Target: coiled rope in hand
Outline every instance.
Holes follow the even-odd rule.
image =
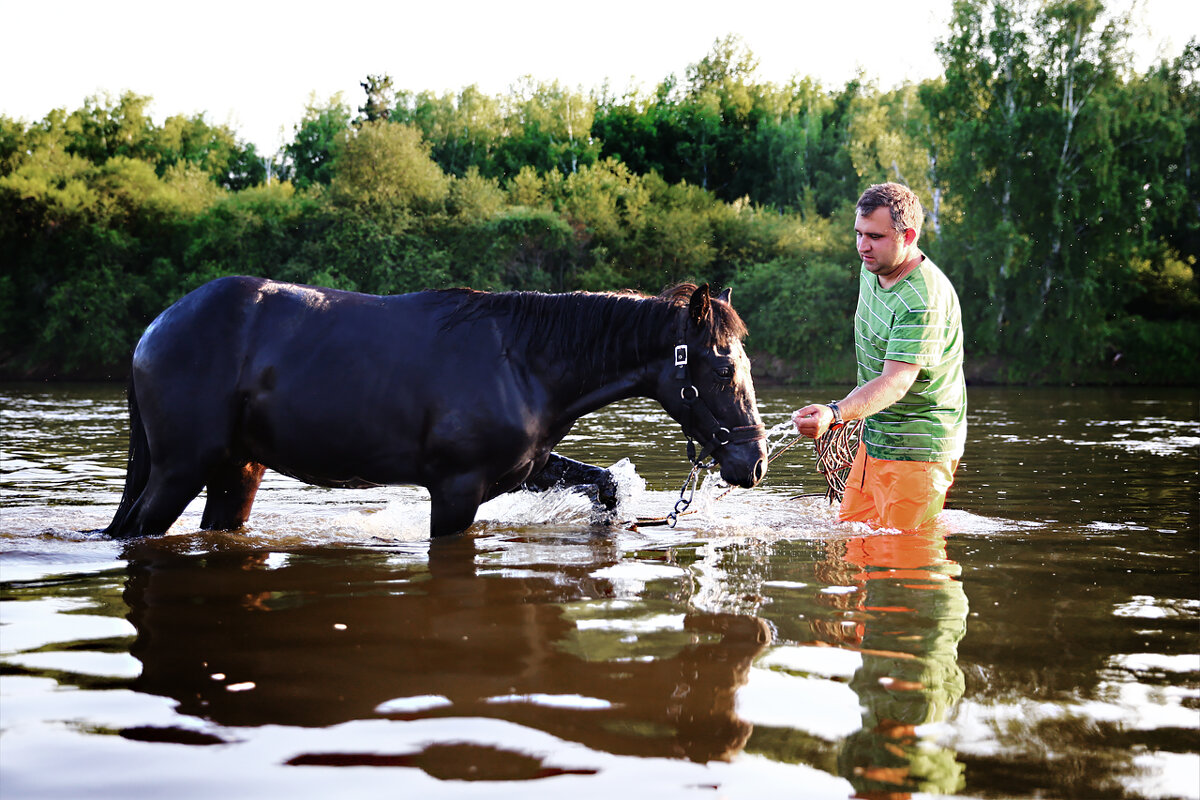
[[[817,468],[824,478],[828,487],[823,497],[830,503],[839,502],[843,499],[846,484],[858,445],[864,421],[862,418],[832,427],[814,441],[817,458]]]

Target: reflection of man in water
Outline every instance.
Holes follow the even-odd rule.
[[[962,584],[957,578],[962,568],[946,558],[944,536],[936,530],[900,535],[874,535],[829,543],[829,568],[841,574],[828,576],[838,582],[862,587],[853,596],[853,609],[863,613],[855,626],[838,637],[841,643],[853,645],[862,652],[862,664],[850,682],[864,709],[862,728],[846,739],[839,755],[839,772],[853,784],[860,797],[904,799],[913,792],[954,793],[964,786],[962,767],[954,752],[922,737],[919,726],[942,721],[962,696],[965,682],[957,663],[957,646],[964,634],[968,605]]]

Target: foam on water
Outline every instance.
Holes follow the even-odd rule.
[[[424,546],[428,541],[430,517],[428,493],[419,487],[388,487],[358,491],[318,489],[273,473],[260,495],[246,527],[236,532],[199,532],[204,495],[194,501],[166,535],[173,537],[191,537],[279,547],[332,544]],[[650,543],[695,537],[719,539],[726,543],[757,542],[861,535],[871,529],[862,524],[838,522],[837,507],[822,497],[772,489],[769,482],[756,489],[729,488],[715,471],[706,472],[675,528],[651,524],[641,524],[638,537]],[[651,490],[633,462],[624,458],[609,467],[616,479],[618,503],[611,525],[583,492],[565,486],[542,492],[514,491],[481,505],[474,528],[476,532],[503,532],[515,529],[537,529],[549,532],[618,531],[633,527],[638,521],[663,519],[681,498],[678,490]],[[115,506],[56,507],[50,528],[43,514],[36,526],[24,527],[19,520],[10,520],[3,538],[24,541],[23,551],[32,540],[41,542],[32,549],[48,555],[56,549],[53,542],[108,542],[94,530],[105,527]],[[949,533],[971,535],[992,534],[1029,526],[1007,520],[991,519],[963,511],[947,510],[939,519]],[[774,426],[768,433],[772,451],[794,439],[790,421]],[[110,549],[120,550],[120,543],[109,543]]]

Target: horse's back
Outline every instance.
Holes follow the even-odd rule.
[[[261,356],[291,358],[294,365],[312,362],[314,348],[383,346],[381,337],[426,334],[436,308],[427,293],[384,297],[301,285],[245,276],[235,276],[216,279],[190,292],[162,313],[147,329],[134,352],[134,369],[202,370],[204,366],[219,367],[224,364],[246,366]]]
[[[150,325],[135,355],[135,388],[152,428],[151,437],[179,439],[174,448],[208,452],[220,448],[246,452],[251,459],[317,484],[350,485],[363,483],[420,482],[415,466],[435,452],[446,454],[446,439],[464,439],[463,421],[488,417],[488,441],[513,435],[528,416],[527,396],[510,363],[499,356],[503,335],[493,319],[447,325],[466,295],[440,292],[377,296],[233,276],[208,283],[181,299]],[[465,441],[454,444],[455,461],[469,461],[483,455]]]

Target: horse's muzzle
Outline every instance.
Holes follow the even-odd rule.
[[[721,459],[721,477],[726,483],[744,488],[752,488],[761,482],[765,476],[767,469],[767,460],[765,450],[761,445],[745,454],[746,458],[739,458],[740,453],[735,450],[727,448]]]

